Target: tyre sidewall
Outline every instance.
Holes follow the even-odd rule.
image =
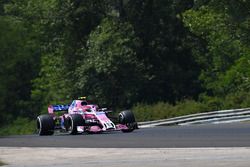
[[[68,125],[67,129],[69,134],[74,135],[76,135],[78,133],[77,128],[77,126],[84,126],[84,122],[85,122],[82,116],[83,115],[77,114],[72,114],[66,119],[67,121],[67,125]]]
[[[54,121],[52,116],[48,115],[41,115],[37,117],[37,129],[38,133],[40,136],[47,135],[52,135],[54,132]]]

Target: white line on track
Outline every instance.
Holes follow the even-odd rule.
[[[129,167],[133,166],[140,167],[149,167],[153,166],[162,167],[168,167],[172,166],[177,167],[226,167],[249,167],[250,161],[250,148],[243,147],[227,148],[49,148],[7,147],[0,147],[0,160],[8,164],[7,166],[14,167],[18,166],[33,167],[33,166],[40,167],[67,167],[76,166],[99,167],[107,166],[112,167]]]

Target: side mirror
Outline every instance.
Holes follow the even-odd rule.
[[[99,111],[106,111],[108,109],[106,108],[103,108],[99,109]]]
[[[111,110],[106,110],[105,113],[110,113],[114,111]]]

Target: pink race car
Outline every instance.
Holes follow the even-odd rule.
[[[69,105],[50,105],[48,108],[48,114],[44,115],[39,115],[37,118],[37,129],[39,135],[53,135],[55,130],[60,130],[61,132],[65,132],[74,135],[80,133],[86,132],[91,133],[96,133],[108,131],[114,131],[119,130],[123,132],[131,132],[135,129],[138,129],[137,123],[135,119],[134,115],[130,110],[122,111],[117,118],[118,122],[116,125],[108,116],[109,111],[105,108],[100,108],[95,104],[90,104],[87,102],[85,97],[82,97],[74,101]],[[63,114],[57,114],[57,112],[64,112]]]

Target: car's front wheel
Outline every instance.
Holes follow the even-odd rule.
[[[135,129],[137,128],[137,121],[136,123],[135,118],[133,112],[129,110],[124,110],[126,111],[123,111],[119,114],[118,119],[120,124],[126,125],[129,128],[127,129],[123,129],[122,132],[131,132]]]
[[[67,123],[67,127],[66,128],[69,134],[74,135],[76,135],[78,133],[77,128],[77,126],[84,126],[85,122],[82,116],[83,115],[77,114],[72,114],[66,119]]]

